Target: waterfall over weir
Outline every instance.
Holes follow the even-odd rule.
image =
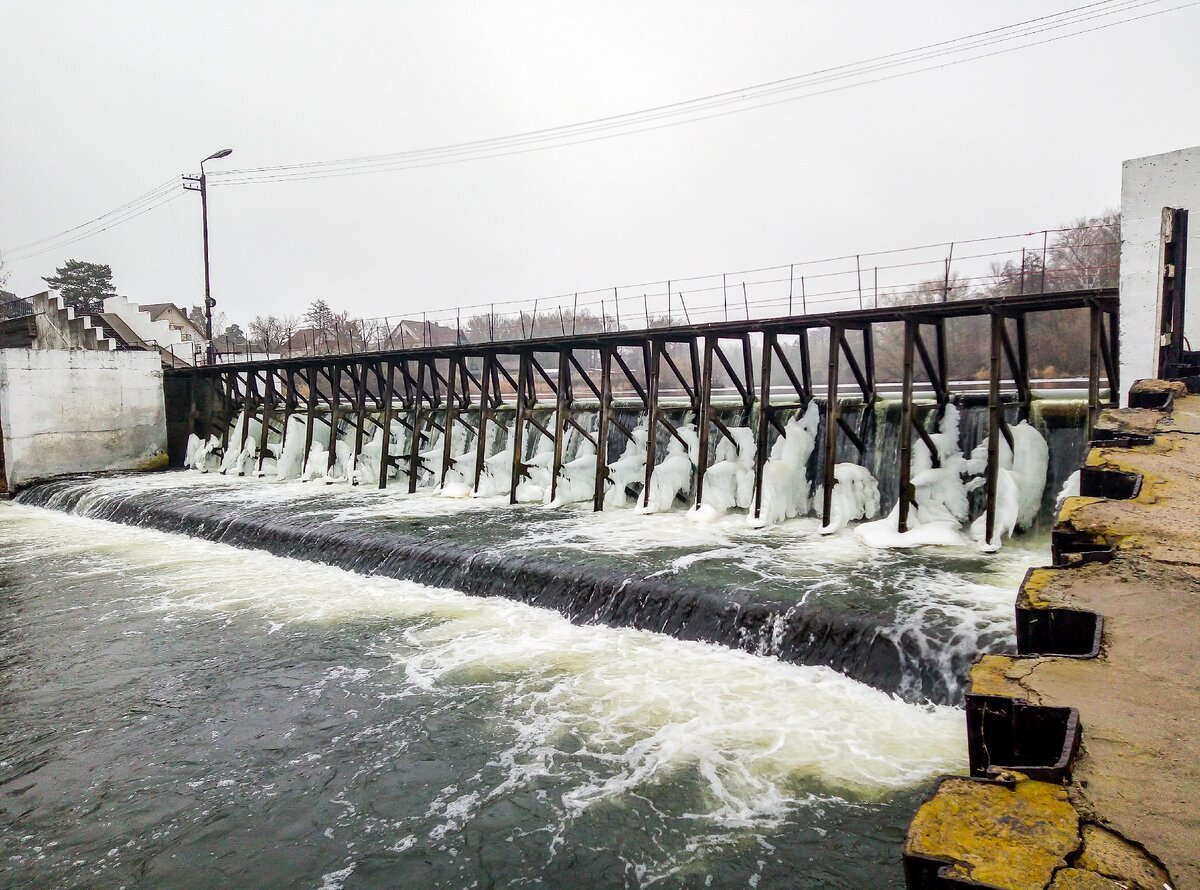
[[[1006,650],[1012,643],[1011,590],[1025,567],[1042,558],[1035,548],[1015,542],[999,554],[985,555],[964,526],[980,506],[969,481],[982,439],[981,409],[966,403],[947,412],[959,429],[940,441],[941,469],[923,469],[913,477],[942,473],[928,500],[918,492],[917,532],[963,526],[937,548],[887,549],[869,546],[871,526],[887,528],[897,414],[886,402],[875,410],[865,465],[838,466],[839,489],[855,493],[837,510],[841,523],[822,528],[812,514],[819,415],[813,410],[786,417],[765,469],[762,519],[747,522],[754,489],[735,408],[726,412],[731,437],[715,445],[703,508],[688,510],[695,484],[689,461],[688,412],[679,410],[673,420],[684,441],[661,441],[649,499],[640,490],[646,462],[646,430],[633,410],[622,419],[635,434],[611,463],[605,512],[592,513],[590,499],[596,454],[582,435],[569,440],[553,500],[545,437],[530,432],[520,456],[525,469],[515,507],[506,502],[514,456],[506,425],[493,423],[478,491],[460,466],[477,454],[469,437],[456,432],[444,486],[438,486],[445,443],[436,434],[423,441],[421,478],[410,496],[399,473],[386,490],[345,483],[371,468],[372,452],[352,453],[353,422],[346,423],[331,459],[316,435],[308,470],[300,470],[292,445],[304,435],[304,419],[292,416],[293,433],[264,461],[262,478],[254,451],[206,456],[204,443],[192,442],[191,460],[228,471],[57,481],[28,490],[22,502],[337,566],[363,574],[410,580],[484,596],[502,596],[555,610],[577,622],[630,627],[729,646],[795,663],[824,665],[907,700],[958,703],[968,666],[981,652]],[[1039,465],[1046,484],[1021,489],[1020,472],[1012,472],[1012,523],[1034,527],[1077,460],[1082,438],[1071,406],[1047,405],[1033,417],[1049,442],[1049,463]],[[596,428],[586,407],[575,413],[580,428]],[[839,531],[837,527],[856,518],[876,521]],[[1020,469],[1021,445],[1007,463]],[[240,415],[228,439],[239,442]],[[393,446],[407,445],[401,429]]]

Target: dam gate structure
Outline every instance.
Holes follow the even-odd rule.
[[[611,467],[622,446],[644,436],[645,468],[639,496],[644,507],[649,500],[651,474],[671,448],[695,454],[694,504],[705,504],[705,477],[719,442],[753,450],[754,496],[748,510],[756,520],[762,511],[763,474],[774,442],[786,433],[784,417],[819,404],[821,432],[813,458],[822,495],[818,509],[824,525],[830,523],[838,460],[862,464],[876,410],[885,398],[899,401],[898,472],[888,498],[899,504],[899,532],[905,532],[914,501],[912,458],[915,439],[921,440],[938,466],[931,430],[955,397],[986,405],[987,465],[982,503],[988,541],[995,529],[1001,440],[1014,447],[1010,425],[1030,418],[1038,377],[1030,361],[1028,327],[1065,312],[1087,313],[1087,376],[1065,382],[1086,400],[1085,432],[1089,437],[1102,407],[1116,405],[1120,393],[1117,290],[1101,288],[929,303],[786,317],[571,334],[565,326],[553,336],[519,339],[217,364],[165,372],[172,464],[182,465],[189,435],[212,443],[213,454],[243,453],[259,473],[269,454],[280,455],[289,437],[303,436],[303,470],[311,471],[315,443],[329,470],[336,460],[339,435],[352,439],[352,467],[371,438],[379,447],[369,481],[383,488],[404,476],[410,493],[422,478],[442,486],[452,468],[477,492],[486,467],[497,458],[498,432],[512,442],[508,500],[516,504],[518,486],[531,470],[531,451],[548,455],[551,502],[557,495],[569,436],[597,451],[590,501],[602,511]],[[876,355],[885,330],[899,347],[899,375],[881,375]],[[953,379],[952,339],[969,342],[965,358],[980,368],[972,379]],[[970,337],[947,337],[947,324],[971,324]],[[695,431],[681,429],[680,416],[696,418]],[[587,406],[595,423],[582,423],[576,413]],[[454,454],[454,442],[472,442],[471,451]],[[736,435],[733,425],[751,430],[752,442]],[[630,422],[630,412],[643,418],[644,428]]]

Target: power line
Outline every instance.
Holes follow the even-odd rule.
[[[90,221],[57,234],[25,245],[23,249],[15,249],[8,258],[14,262],[31,259],[94,236],[126,222],[177,198],[183,194],[179,181],[175,178],[129,202]]]
[[[505,156],[596,141],[699,121],[844,90],[1028,48],[1197,5],[1197,1],[1134,16],[1085,29],[957,59],[944,58],[972,49],[982,48],[1160,4],[1166,0],[1105,0],[1060,13],[915,49],[737,90],[621,115],[509,136],[384,155],[237,170],[214,174],[212,185],[229,185],[322,178],[434,166]],[[818,90],[813,87],[931,59],[940,60],[935,64]],[[793,95],[804,88],[809,92]]]
[[[211,174],[211,185],[237,185],[335,177],[434,166],[514,155],[612,138],[696,122],[877,83],[1038,46],[1200,5],[1198,0],[1133,16],[1127,14],[1170,0],[1100,0],[1063,11],[956,38],[744,88],[594,120],[507,136],[383,155],[243,169]],[[9,249],[10,261],[29,259],[96,235],[179,197],[179,180],[172,179],[115,209],[65,231]],[[1126,16],[1118,20],[960,58],[955,55],[1075,26],[1113,15]],[[861,80],[865,75],[926,61],[934,63]],[[831,83],[837,85],[818,90],[813,87]]]

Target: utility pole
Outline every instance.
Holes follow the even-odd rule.
[[[204,305],[205,317],[206,364],[211,365],[216,364],[216,350],[213,342],[212,319],[212,309],[217,303],[211,296],[207,202],[207,186],[204,165],[207,161],[228,157],[233,150],[226,148],[213,153],[200,163],[200,177],[184,176],[186,190],[200,191],[202,207],[203,254],[205,286],[205,301]],[[195,183],[196,187],[189,186],[188,183]]]

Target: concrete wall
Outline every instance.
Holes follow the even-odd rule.
[[[2,434],[4,473],[9,492],[37,480],[71,473],[160,468],[166,465],[167,440],[161,364],[157,353],[132,351],[0,349],[0,430]]]
[[[1193,350],[1200,350],[1200,237],[1200,146],[1126,161],[1122,169],[1122,240],[1120,285],[1121,303],[1121,323],[1120,342],[1122,387],[1126,392],[1135,380],[1157,376],[1158,291],[1161,273],[1159,268],[1161,213],[1163,207],[1184,208],[1190,210],[1189,229],[1188,293],[1186,297],[1185,335]]]

